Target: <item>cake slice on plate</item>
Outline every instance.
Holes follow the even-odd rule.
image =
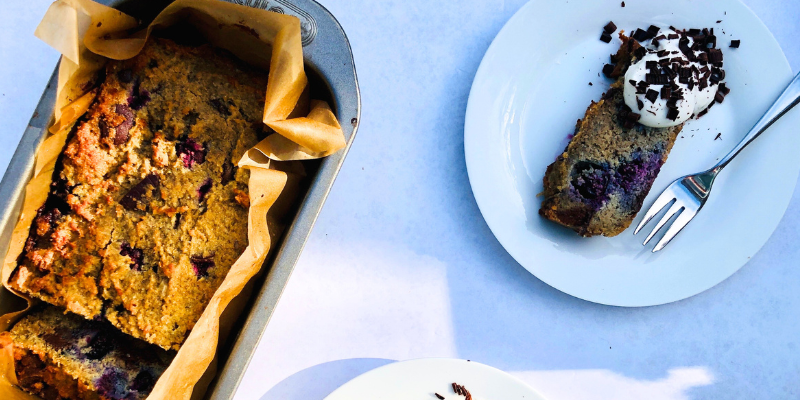
[[[728,90],[720,83],[724,77],[721,52],[717,49],[713,30],[692,30],[662,29],[652,26],[647,31],[637,30],[632,37],[620,36],[622,43],[616,54],[611,57],[615,65],[607,64],[603,70],[606,75],[616,80],[598,102],[592,102],[583,119],[578,121],[574,135],[564,152],[547,168],[544,178],[544,198],[539,213],[544,217],[574,230],[582,236],[616,236],[628,227],[640,209],[686,120],[704,114],[715,101],[721,102]]]

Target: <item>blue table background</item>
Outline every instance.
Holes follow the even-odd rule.
[[[470,85],[485,50],[504,23],[524,4],[524,0],[453,0],[427,1],[323,0],[323,4],[338,18],[351,40],[363,97],[362,123],[357,138],[283,298],[235,398],[243,400],[319,400],[343,382],[367,370],[397,360],[424,357],[457,357],[478,361],[509,371],[552,399],[800,399],[800,190],[796,190],[784,219],[762,250],[741,270],[715,288],[684,301],[657,307],[630,309],[596,305],[566,295],[537,280],[510,257],[491,234],[472,197],[464,163],[463,122]],[[4,171],[57,60],[57,54],[31,35],[50,2],[45,0],[3,1],[4,24],[0,25],[0,171]],[[800,68],[800,1],[745,0],[776,36],[795,72]]]

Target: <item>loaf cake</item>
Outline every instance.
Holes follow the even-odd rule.
[[[19,386],[26,391],[47,400],[144,400],[153,388],[157,380],[167,367],[174,355],[155,346],[122,334],[107,322],[90,321],[73,314],[64,314],[53,306],[46,306],[22,318],[9,332],[4,332],[0,338],[7,346],[9,341],[13,347],[14,364]]]
[[[716,51],[713,30],[665,30],[652,26],[647,31],[639,30],[630,38],[620,34],[621,46],[611,58],[614,63],[605,66],[604,73],[615,80],[600,100],[592,103],[576,126],[574,135],[566,148],[547,169],[543,179],[544,197],[539,212],[541,216],[572,229],[582,236],[615,236],[627,228],[635,217],[672,148],[685,120],[693,116],[702,116],[715,101],[721,102],[728,89],[718,84],[724,77],[720,53]],[[647,79],[631,79],[640,76]],[[634,63],[639,70],[633,71]]]
[[[233,264],[247,246],[248,171],[234,167],[243,154],[265,136],[262,119],[268,73],[252,69],[225,52],[206,45],[191,47],[160,38],[150,39],[139,55],[126,61],[110,61],[96,90],[96,101],[74,127],[56,167],[49,197],[33,222],[23,253],[9,283],[14,289],[92,320],[106,320],[123,332],[166,349],[178,349]]]

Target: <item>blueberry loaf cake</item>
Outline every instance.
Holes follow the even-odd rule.
[[[702,116],[715,101],[720,102],[728,90],[720,82],[724,77],[720,53],[714,51],[715,39],[712,31],[664,29],[652,26],[646,31],[640,29],[630,38],[620,34],[622,45],[612,59],[616,65],[607,64],[603,70],[606,75],[616,79],[599,102],[592,102],[583,119],[578,121],[574,135],[564,152],[547,168],[544,178],[544,198],[539,213],[544,217],[574,230],[582,236],[615,236],[627,228],[635,217],[667,157],[685,121],[692,116]]]
[[[28,315],[14,326],[10,332],[4,333],[0,340],[9,341],[13,346],[14,364],[19,386],[26,391],[47,400],[76,399],[85,400],[144,400],[172,359],[172,353],[123,334],[106,322],[90,321],[73,314],[64,314],[53,306],[47,306]]]
[[[250,68],[228,54],[208,46],[187,47],[162,38],[150,39],[139,55],[127,61],[109,61],[94,104],[76,124],[56,165],[49,197],[32,224],[28,240],[9,283],[14,289],[93,320],[106,320],[125,333],[167,349],[178,349],[235,261],[247,246],[248,171],[234,167],[237,160],[263,136],[262,117],[268,74]]]

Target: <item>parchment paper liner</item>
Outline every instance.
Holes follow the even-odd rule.
[[[12,290],[7,283],[16,266],[37,211],[46,201],[57,158],[64,146],[71,127],[87,110],[96,96],[96,90],[89,90],[108,59],[122,60],[134,57],[140,52],[152,30],[186,21],[203,33],[211,44],[230,51],[245,62],[269,72],[263,122],[276,131],[246,153],[239,163],[240,167],[250,169],[249,191],[248,246],[231,268],[169,367],[157,382],[148,400],[190,399],[196,384],[204,389],[212,372],[221,326],[220,320],[230,303],[244,304],[243,298],[237,298],[253,276],[258,273],[280,228],[278,222],[296,198],[302,167],[293,163],[277,164],[270,160],[287,161],[313,159],[330,155],[345,146],[343,132],[328,104],[323,101],[308,100],[307,79],[304,71],[299,19],[293,17],[215,0],[177,0],[162,11],[148,27],[139,30],[135,19],[119,11],[88,0],[58,0],[52,4],[36,31],[36,35],[63,54],[59,70],[55,116],[47,137],[37,152],[34,173],[26,188],[22,211],[11,237],[9,249],[0,273],[5,287],[29,302],[25,310],[0,316],[0,332],[6,331],[31,308],[34,300]],[[7,336],[0,334],[0,399],[39,399],[16,388],[12,347]],[[234,306],[225,315],[233,314]]]

